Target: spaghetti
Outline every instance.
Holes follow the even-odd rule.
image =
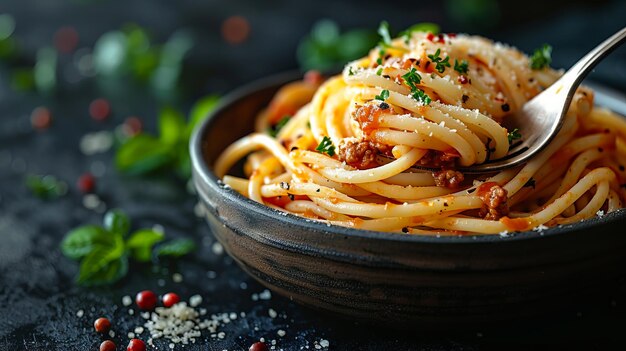
[[[529,58],[514,48],[476,36],[414,32],[373,49],[368,56],[347,65],[342,74],[322,82],[320,76],[309,72],[303,81],[289,84],[280,89],[268,107],[258,116],[254,132],[227,147],[214,165],[215,173],[229,186],[253,200],[279,210],[337,225],[369,230],[438,235],[460,235],[468,233],[494,234],[528,230],[575,222],[620,209],[625,201],[626,121],[611,112],[593,106],[593,91],[584,87],[579,88],[568,111],[564,126],[551,144],[525,165],[488,175],[469,175],[457,171],[458,166],[469,166],[505,156],[519,134],[500,125],[506,116],[558,79],[560,73],[548,67],[536,67]],[[235,163],[247,156],[243,178],[226,175]],[[435,172],[419,170],[414,166],[427,166],[439,169]]]

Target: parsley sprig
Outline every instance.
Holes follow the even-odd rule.
[[[375,99],[378,100],[385,101],[389,96],[389,91],[385,89],[386,90],[382,90],[380,94],[375,96]]]
[[[405,74],[402,77],[411,90],[412,91],[416,90],[417,89],[417,85],[421,83],[422,78],[415,68],[411,66],[411,69]]]
[[[269,128],[268,132],[270,136],[275,137],[276,137],[282,128],[288,123],[291,118],[291,116],[289,115],[285,115],[284,117],[279,120],[276,124]]]
[[[466,74],[468,71],[468,61],[464,60],[459,61],[455,59],[454,70],[460,73],[461,74]]]
[[[509,144],[511,144],[515,141],[522,138],[522,136],[518,128],[514,128],[512,131],[508,132],[507,138],[508,137]]]
[[[411,95],[416,101],[420,102],[424,105],[429,105],[432,101],[430,97],[422,90],[420,89],[416,89]]]
[[[191,164],[188,149],[189,140],[195,126],[203,120],[216,105],[219,100],[217,96],[212,95],[201,99],[193,106],[186,122],[182,113],[174,108],[168,107],[161,109],[158,119],[159,131],[159,137],[146,133],[140,133],[127,140],[118,148],[115,158],[116,168],[123,173],[134,175],[144,175],[162,170],[175,169],[182,178],[189,178],[191,174]]]
[[[128,271],[128,257],[140,262],[148,262],[155,256],[161,257],[166,256],[178,257],[187,254],[195,249],[195,244],[190,239],[182,239],[172,240],[165,244],[154,248],[156,244],[164,240],[164,233],[150,229],[140,229],[128,235],[131,225],[129,217],[120,210],[114,209],[105,214],[102,226],[94,225],[87,225],[76,228],[69,232],[61,243],[61,250],[66,257],[81,261],[79,273],[76,279],[79,284],[88,286],[112,284],[124,277]]]
[[[380,35],[382,40],[380,44],[381,46],[385,46],[387,47],[391,46],[391,37],[390,32],[389,25],[387,21],[382,21],[379,26],[377,32]]]
[[[549,44],[545,44],[540,48],[536,49],[533,54],[530,58],[530,65],[531,69],[536,70],[540,70],[550,65],[552,60],[551,57],[552,48]]]
[[[448,55],[445,59],[441,57],[440,56],[440,49],[436,49],[438,50],[434,54],[428,55],[428,57],[432,62],[436,64],[436,69],[439,73],[443,73],[444,72],[446,67],[451,67],[451,65],[449,62],[449,57]]]
[[[332,142],[332,141],[328,136],[324,136],[322,140],[316,148],[316,152],[317,151],[321,153],[325,153],[332,157],[333,156],[335,155],[335,147]]]

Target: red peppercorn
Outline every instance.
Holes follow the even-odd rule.
[[[116,346],[114,342],[110,340],[105,340],[100,344],[99,351],[114,351],[116,350]]]
[[[136,300],[135,300],[138,307],[143,310],[151,310],[155,308],[157,304],[157,297],[153,292],[148,290],[146,290],[139,292],[136,296]]]
[[[137,339],[131,339],[127,347],[127,351],[146,351],[146,347],[145,343],[141,340]]]
[[[109,103],[106,99],[100,98],[91,102],[89,109],[90,116],[95,120],[100,121],[105,120],[109,116],[110,112],[110,107]]]
[[[256,342],[250,346],[249,351],[268,351],[268,349],[267,345],[263,342]]]
[[[174,305],[179,302],[180,302],[180,297],[175,293],[170,293],[172,292],[165,294],[162,298],[163,305],[166,307],[170,307]]]
[[[94,192],[96,183],[96,180],[94,176],[90,173],[84,173],[84,174],[80,176],[77,182],[77,188],[83,193],[90,193]]]
[[[464,75],[460,75],[458,78],[458,82],[461,84],[465,84],[468,83],[468,78]]]
[[[96,332],[101,333],[106,333],[110,330],[111,326],[111,325],[110,321],[106,318],[102,317],[95,320],[94,325]]]
[[[52,116],[50,112],[47,108],[43,107],[37,107],[32,111],[31,116],[31,124],[35,129],[39,130],[43,130],[48,128],[51,124],[52,120]]]
[[[124,128],[125,130],[129,136],[133,136],[140,133],[142,130],[142,123],[141,121],[138,117],[132,116],[126,119],[124,123]]]
[[[306,83],[313,86],[320,86],[324,79],[322,75],[319,71],[315,70],[310,70],[305,73],[303,80]]]

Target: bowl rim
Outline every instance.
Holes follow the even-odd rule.
[[[584,231],[598,226],[612,224],[626,219],[626,207],[600,217],[596,217],[569,224],[551,227],[537,231],[532,229],[524,232],[509,232],[505,235],[493,234],[472,234],[448,236],[444,236],[417,234],[406,235],[398,233],[366,230],[327,224],[323,222],[303,218],[284,211],[280,211],[269,207],[252,200],[225,186],[221,181],[211,170],[203,156],[203,148],[204,136],[215,120],[223,111],[246,97],[264,89],[283,85],[302,77],[302,72],[295,70],[276,74],[250,82],[239,87],[222,97],[218,104],[199,125],[195,126],[189,145],[194,177],[194,185],[199,180],[211,188],[217,193],[239,206],[244,210],[253,212],[290,225],[317,232],[337,234],[364,239],[376,239],[404,243],[408,242],[417,243],[442,244],[497,243],[524,240],[535,240],[558,236],[575,231]],[[599,84],[592,83],[594,88],[599,87],[603,90],[599,93],[610,95],[611,99],[622,101],[626,110],[626,97],[618,92]]]

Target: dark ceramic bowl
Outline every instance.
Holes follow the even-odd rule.
[[[225,147],[251,131],[256,114],[266,105],[280,86],[299,77],[295,74],[285,74],[260,81],[238,90],[225,98],[223,102],[195,132],[191,144],[195,185],[202,203],[206,206],[208,222],[214,234],[228,252],[245,271],[272,290],[302,304],[342,315],[349,318],[406,327],[419,325],[432,327],[498,321],[536,313],[567,302],[577,294],[611,281],[622,272],[626,246],[626,211],[618,211],[602,217],[546,230],[541,233],[530,231],[506,237],[487,236],[439,237],[385,233],[331,226],[274,210],[248,199],[231,189],[224,187],[212,172],[212,164]],[[615,96],[612,108],[624,114],[626,102]],[[610,99],[610,95],[600,93],[599,100]]]

